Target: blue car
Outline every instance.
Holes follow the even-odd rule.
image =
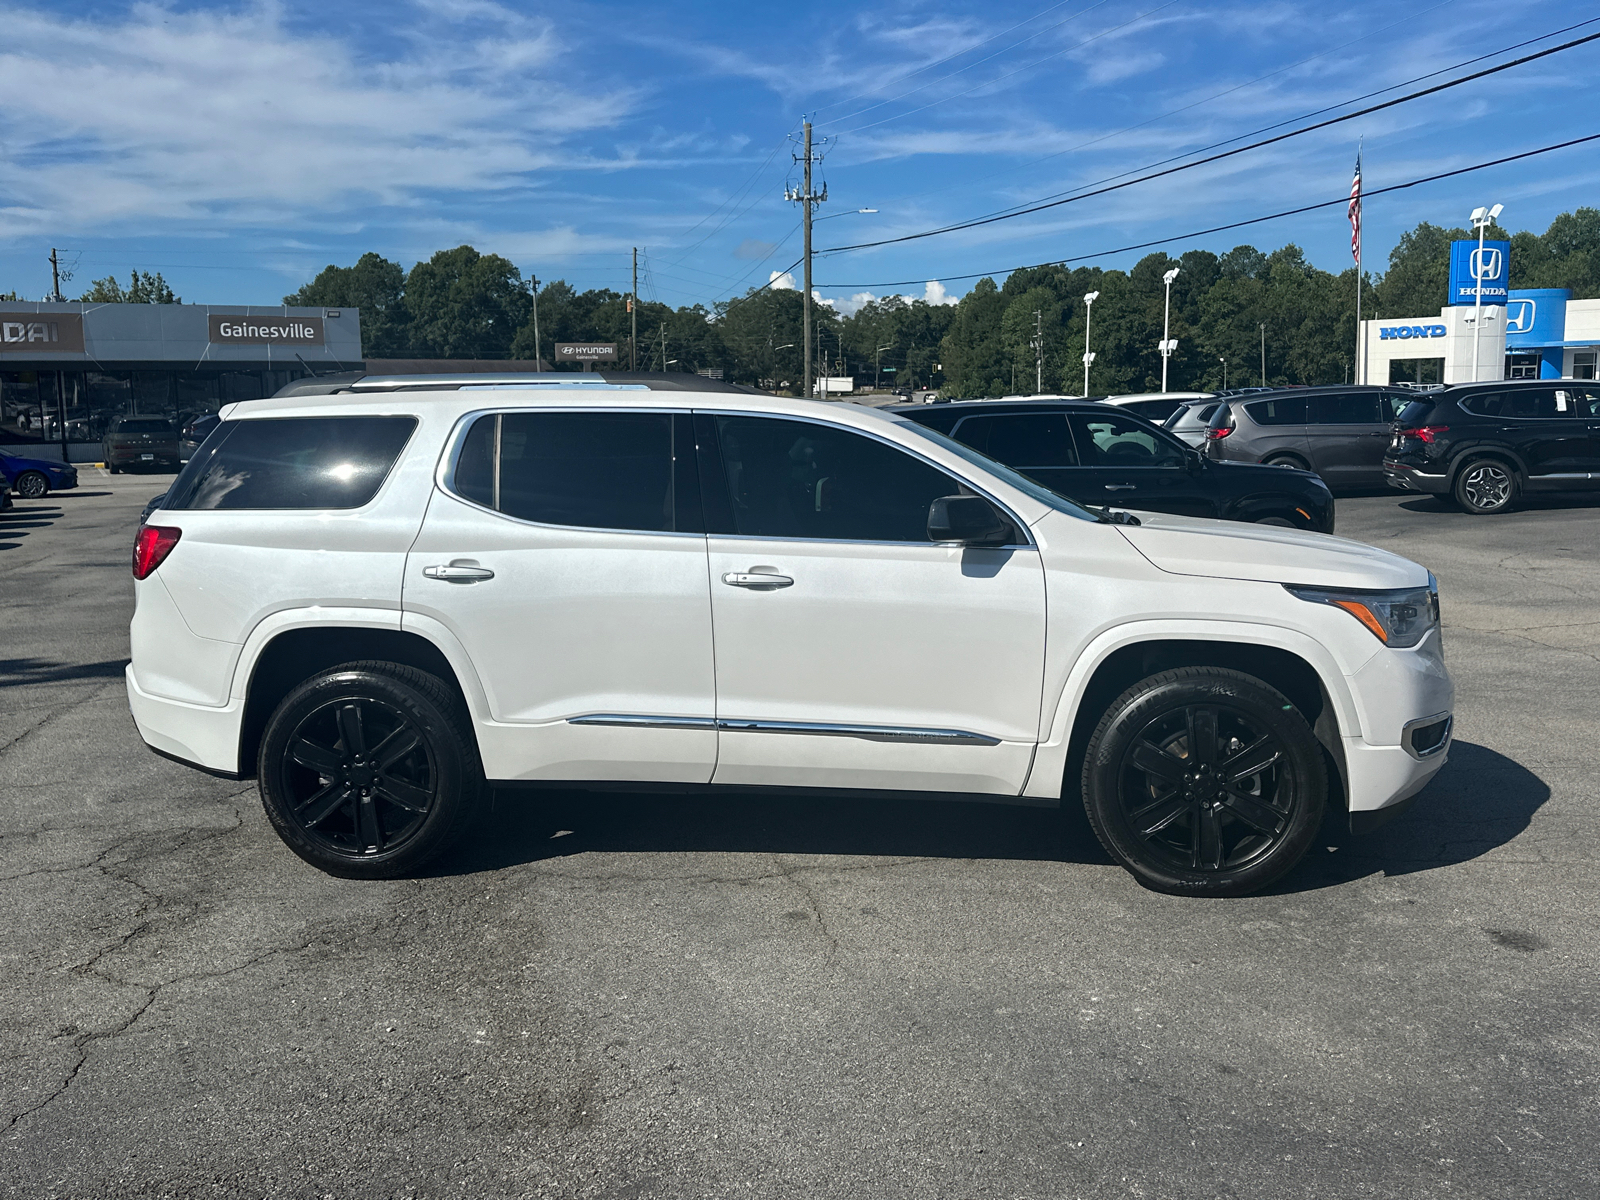
[[[66,463],[20,457],[0,450],[0,474],[16,496],[26,499],[39,499],[52,490],[67,490],[79,486],[77,469]]]

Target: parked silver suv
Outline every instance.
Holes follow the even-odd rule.
[[[1047,804],[1081,800],[1106,849],[1148,886],[1181,894],[1239,895],[1275,880],[1305,853],[1330,802],[1368,823],[1394,811],[1437,771],[1448,748],[1453,690],[1441,658],[1436,589],[1428,571],[1389,552],[1325,535],[1169,515],[1087,510],[937,432],[881,410],[726,390],[674,391],[575,380],[573,376],[445,379],[410,377],[299,385],[291,395],[231,405],[137,535],[129,701],[141,735],[154,750],[216,774],[257,778],[267,816],[293,852],[330,873],[375,879],[414,869],[446,848],[475,815],[488,785],[612,783],[957,792]]]

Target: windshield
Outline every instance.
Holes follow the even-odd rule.
[[[1027,476],[990,458],[942,433],[901,417],[893,417],[896,423],[937,444],[1052,509],[1089,521],[1101,521],[1099,516],[1071,499],[1049,489]]]

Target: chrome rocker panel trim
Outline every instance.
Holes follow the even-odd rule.
[[[646,728],[683,728],[821,736],[851,737],[874,741],[926,744],[951,744],[981,746],[1001,745],[1001,739],[973,732],[957,730],[825,723],[701,718],[601,713],[568,718],[567,723],[577,725]]]

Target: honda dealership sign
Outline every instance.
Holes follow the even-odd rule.
[[[1507,301],[1509,277],[1509,241],[1485,241],[1481,247],[1477,241],[1461,240],[1451,244],[1448,303],[1452,305],[1472,305],[1479,302],[1486,304],[1504,305]]]

